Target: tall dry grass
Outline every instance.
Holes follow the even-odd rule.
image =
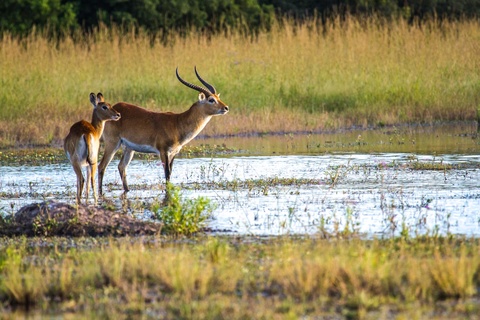
[[[70,124],[82,118],[90,118],[89,93],[101,91],[109,102],[128,101],[155,110],[183,111],[196,100],[196,93],[182,86],[175,78],[175,67],[179,67],[180,73],[186,80],[195,81],[193,66],[197,66],[201,74],[215,85],[231,108],[227,116],[214,119],[204,130],[204,134],[232,134],[253,132],[288,131],[391,124],[401,122],[430,122],[438,120],[474,120],[480,96],[480,30],[478,21],[441,22],[433,21],[418,25],[399,20],[386,22],[378,18],[360,19],[351,17],[346,20],[332,20],[323,25],[314,19],[299,26],[288,19],[253,40],[232,32],[227,35],[207,36],[193,32],[186,38],[174,35],[167,46],[151,40],[147,34],[123,34],[117,29],[100,29],[92,34],[67,37],[55,43],[40,35],[33,34],[23,40],[4,34],[0,41],[0,70],[2,82],[0,89],[0,145],[23,143],[58,143],[64,136]]]
[[[479,313],[478,294],[480,268],[479,245],[478,240],[458,240],[433,238],[402,240],[329,240],[280,238],[268,240],[207,238],[203,240],[173,243],[159,239],[118,239],[99,240],[104,244],[96,244],[96,240],[80,239],[73,243],[71,239],[54,239],[49,242],[42,239],[40,246],[30,244],[26,241],[5,241],[0,248],[0,300],[4,309],[16,305],[36,309],[57,307],[98,317],[104,314],[140,314],[161,315],[166,318],[249,318],[261,316],[267,318],[291,318],[341,315],[360,318],[371,312],[378,319],[380,310],[387,310],[386,318],[393,313],[403,318],[415,313],[417,318],[426,317],[439,307],[446,317],[457,315],[462,319]]]

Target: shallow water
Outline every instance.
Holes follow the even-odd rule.
[[[375,137],[368,137],[372,132],[351,132],[335,135],[285,136],[207,140],[196,140],[194,145],[224,143],[242,150],[232,156],[208,158],[180,158],[175,160],[172,183],[182,187],[182,194],[186,197],[206,196],[217,206],[208,227],[219,232],[262,235],[357,232],[370,236],[389,236],[407,232],[412,235],[425,233],[456,234],[480,237],[480,160],[478,142],[461,129],[459,133],[431,130],[421,132],[395,133],[395,141],[390,140],[391,133],[377,132]],[[67,163],[39,166],[4,166],[0,168],[0,212],[13,213],[24,205],[49,199],[73,203],[76,179],[71,166]],[[132,190],[125,201],[120,200],[122,193],[121,183],[116,167],[119,161],[113,161],[107,169],[105,180],[106,199],[118,208],[143,217],[150,217],[149,204],[162,200],[165,193],[163,171],[159,161],[133,160],[128,169],[128,180]],[[427,170],[433,165],[438,170]],[[229,188],[225,188],[226,182],[230,182]],[[325,144],[332,145],[329,150]],[[405,151],[410,145],[410,152]]]
[[[246,155],[277,155],[341,153],[392,153],[434,154],[478,154],[480,150],[479,140],[475,139],[476,123],[468,122],[466,123],[457,123],[432,126],[408,126],[387,128],[380,130],[347,130],[326,134],[305,134],[301,135],[283,134],[269,135],[265,134],[247,137],[234,137],[211,139],[198,139],[193,141],[191,145],[211,144],[233,146],[237,148]]]

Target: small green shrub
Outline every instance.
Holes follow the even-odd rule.
[[[191,235],[201,230],[206,224],[207,219],[211,217],[211,214],[215,207],[207,197],[199,197],[195,199],[183,199],[179,188],[167,182],[166,196],[162,206],[158,204],[152,205],[152,211],[156,219],[161,220],[164,224],[163,229],[166,233],[176,235]]]

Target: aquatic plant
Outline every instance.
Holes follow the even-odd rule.
[[[211,214],[215,207],[207,197],[199,197],[195,199],[185,199],[182,195],[179,187],[177,187],[170,183],[167,183],[165,198],[161,201],[158,201],[151,205],[151,210],[155,218],[163,222],[163,232],[174,235],[190,235],[200,231],[206,226],[207,219],[211,217]]]

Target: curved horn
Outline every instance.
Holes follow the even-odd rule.
[[[190,88],[203,93],[207,96],[210,96],[212,93],[208,91],[208,90],[204,88],[190,83],[184,80],[179,76],[178,71],[178,66],[176,69],[176,74],[177,78],[181,83]]]
[[[196,66],[194,68],[196,76],[200,80],[203,85],[207,87],[207,88],[211,93],[215,94],[217,93],[214,87],[207,82],[203,79],[200,76],[197,71]]]

